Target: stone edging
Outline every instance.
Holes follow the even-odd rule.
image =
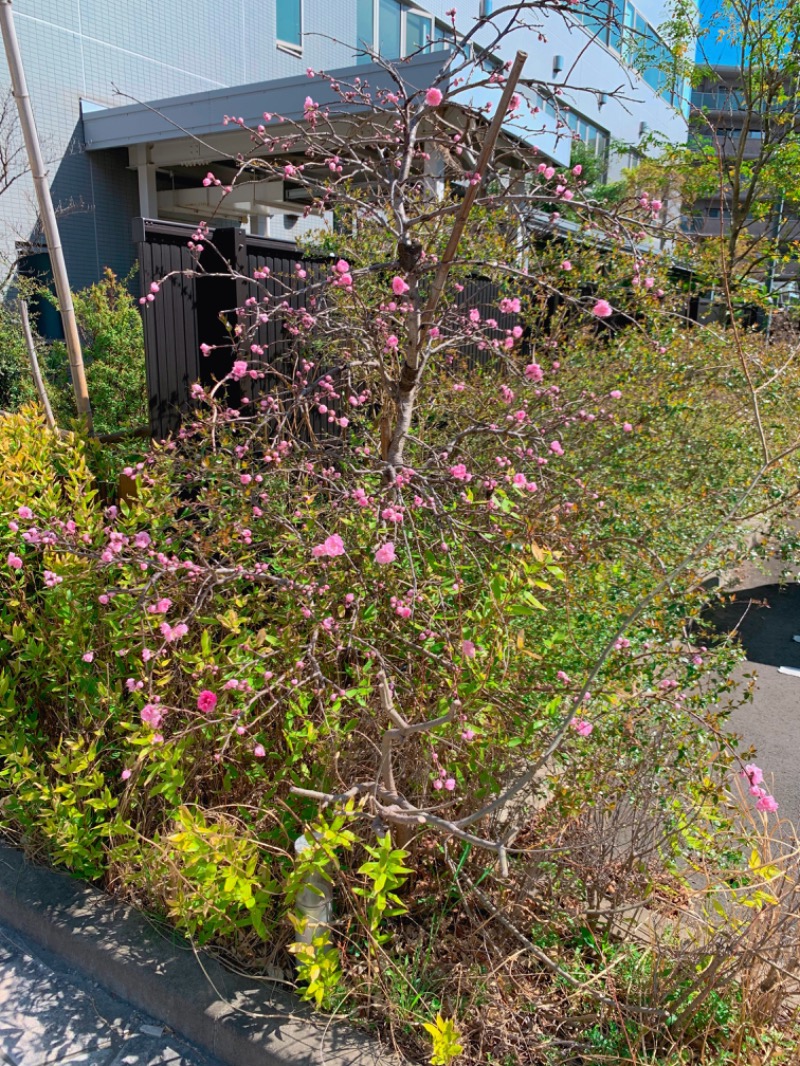
[[[269,982],[232,974],[208,956],[197,956],[186,942],[170,942],[157,932],[143,915],[63,873],[31,865],[19,850],[0,845],[0,919],[112,992],[168,1026],[187,1041],[230,1066],[398,1066],[400,1060],[348,1026],[316,1016],[293,995]]]

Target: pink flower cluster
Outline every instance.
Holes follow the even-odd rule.
[[[337,533],[328,537],[321,543],[312,548],[312,556],[315,558],[325,557],[334,558],[345,554],[345,548],[342,539]]]
[[[756,764],[746,764],[741,774],[748,781],[750,794],[756,798],[756,809],[763,813],[775,813],[779,806],[775,798],[762,787],[764,779],[762,770]]]
[[[570,723],[571,726],[578,735],[582,737],[586,737],[590,736],[594,728],[593,724],[586,720],[581,718],[573,718]]]

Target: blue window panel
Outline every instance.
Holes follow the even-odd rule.
[[[402,8],[397,0],[379,0],[379,53],[386,59],[396,59],[402,56],[401,44]]]
[[[358,48],[375,49],[374,0],[357,0],[356,27],[356,39]],[[369,56],[363,55],[358,58],[358,62],[369,62]]]
[[[302,0],[276,0],[276,36],[279,41],[300,48],[302,44]]]
[[[430,40],[432,36],[432,22],[431,18],[418,13],[409,11],[406,16],[406,55],[414,55],[421,51],[430,52]]]

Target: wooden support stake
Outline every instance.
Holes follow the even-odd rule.
[[[25,339],[31,370],[38,396],[44,410],[47,423],[49,428],[54,431],[57,429],[52,409],[41,372],[30,324],[26,300],[19,299],[18,304],[21,317],[23,333]]]
[[[92,413],[84,367],[80,340],[64,256],[46,170],[42,155],[13,19],[12,0],[0,0],[0,26],[21,127],[38,203],[39,211],[46,238],[68,353],[78,415],[84,419],[88,431],[92,432]]]
[[[509,73],[502,96],[486,135],[476,166],[477,180],[468,186],[457,215],[444,253],[437,267],[426,304],[421,317],[421,329],[424,334],[428,330],[441,297],[470,212],[477,197],[509,108],[511,99],[528,56],[524,51],[518,51]]]

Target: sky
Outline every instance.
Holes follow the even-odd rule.
[[[704,36],[698,44],[696,59],[700,63],[737,65],[738,57],[736,48],[728,42],[719,42],[715,41],[716,32],[712,31],[710,35]],[[719,8],[719,4],[714,0],[699,0],[701,20],[701,27],[708,26],[711,18]]]

